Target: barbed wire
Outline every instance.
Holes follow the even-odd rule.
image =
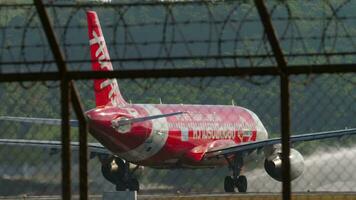
[[[139,69],[182,68],[198,67],[205,68],[257,67],[272,66],[276,65],[269,43],[265,36],[262,25],[254,5],[252,1],[231,1],[189,1],[167,2],[160,1],[130,2],[116,2],[109,4],[83,3],[72,3],[64,1],[48,1],[46,5],[64,53],[71,68],[76,70],[87,69],[90,63],[84,11],[88,9],[96,9],[102,22],[102,26],[113,63],[116,69]],[[349,8],[356,7],[356,3],[348,0],[342,1],[330,1],[305,2],[301,3],[273,1],[268,2],[270,13],[286,58],[290,66],[301,64],[321,65],[326,64],[355,63],[356,47],[356,27],[352,26],[356,18]],[[54,62],[36,12],[32,4],[5,3],[0,6],[0,11],[10,12],[5,9],[14,9],[14,16],[7,16],[6,23],[0,24],[0,46],[2,54],[0,58],[1,72],[14,71],[18,73],[54,70]],[[314,12],[303,12],[306,7]],[[20,35],[16,39],[11,36]],[[190,11],[184,13],[180,10]]]
[[[126,1],[110,4],[77,4],[54,1],[46,5],[63,51],[66,56],[70,70],[90,70],[90,61],[85,14],[86,9],[96,10],[99,16],[110,54],[115,69],[145,69],[149,73],[150,69],[229,68],[244,68],[277,66],[276,62],[253,1],[228,1],[132,2]],[[356,1],[318,1],[267,1],[268,7],[285,57],[290,68],[300,65],[309,65],[330,66],[334,64],[354,64],[356,52],[355,42],[356,32],[354,11],[356,7]],[[279,77],[271,74],[221,77],[211,76],[189,78],[185,77],[120,79],[120,88],[126,100],[136,103],[175,103],[240,105],[256,112],[271,136],[278,136],[281,124]],[[354,74],[309,74],[290,75],[291,133],[297,133],[337,129],[355,124],[355,78]],[[0,4],[0,74],[58,71],[33,4],[12,4]],[[1,115],[57,118],[60,112],[59,81],[52,81],[34,82],[2,83],[0,89],[0,98],[4,105],[0,111]],[[25,148],[18,151],[8,148],[1,148],[0,152],[4,161],[1,167],[5,174],[10,172],[10,178],[16,179],[16,174],[25,177],[25,172],[31,175],[31,170],[18,168],[13,162],[22,162],[39,172],[31,181],[41,180],[42,185],[29,184],[23,187],[12,188],[6,184],[0,192],[8,191],[21,193],[34,190],[44,193],[58,194],[60,182],[59,158],[55,157],[50,159],[37,152],[32,152]],[[188,192],[220,192],[224,189],[218,185],[227,173],[227,169],[211,171],[179,171],[165,172],[148,169],[145,173],[143,183],[143,191],[161,190],[165,192],[179,191]],[[332,184],[340,180],[345,182],[346,191],[353,189],[355,184],[348,187],[347,182],[353,179],[353,171],[347,172],[352,165],[350,157],[340,156],[340,160],[329,158],[324,162],[315,162],[307,157],[306,175],[295,183],[297,191],[320,191],[319,185]],[[3,137],[12,138],[41,139],[60,140],[59,127],[26,126],[3,123]],[[249,191],[266,192],[279,192],[281,187],[258,168],[250,174]],[[105,190],[113,190],[112,185],[104,179],[100,173],[101,164],[96,160],[91,160],[90,191],[94,194],[100,194]],[[75,80],[85,108],[91,108],[95,106],[91,80]],[[316,148],[332,148],[332,146],[310,143],[303,150],[308,155]],[[329,171],[322,168],[330,162],[334,163]],[[334,187],[326,191],[335,191]]]

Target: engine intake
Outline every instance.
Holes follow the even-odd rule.
[[[264,166],[267,173],[273,178],[278,181],[282,181],[282,167],[281,148],[276,148],[273,153],[269,156],[265,160]],[[304,159],[302,155],[296,150],[295,149],[291,149],[289,159],[290,157],[291,172],[290,176],[292,181],[293,180],[297,178],[303,173],[304,169]]]

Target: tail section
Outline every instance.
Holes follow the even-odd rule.
[[[112,71],[113,69],[108,50],[106,44],[96,12],[92,11],[87,11],[88,33],[90,41],[90,46],[92,69],[94,71]],[[127,104],[123,98],[120,92],[116,79],[94,79],[94,86],[96,102],[96,107],[101,106],[108,105],[119,106]]]

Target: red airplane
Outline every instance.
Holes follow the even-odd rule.
[[[139,183],[133,174],[135,170],[130,171],[129,163],[133,163],[137,166],[146,166],[154,168],[209,168],[223,165],[227,165],[233,173],[225,177],[224,188],[226,192],[234,192],[236,188],[240,192],[247,192],[247,178],[241,174],[241,170],[245,163],[254,160],[255,151],[263,150],[265,155],[265,162],[264,166],[267,173],[276,180],[281,181],[281,153],[280,138],[268,139],[268,133],[257,115],[248,109],[237,106],[211,105],[191,105],[141,104],[128,104],[121,95],[117,81],[113,79],[99,79],[94,81],[94,88],[96,103],[96,108],[86,112],[90,132],[100,143],[89,143],[89,152],[99,155],[102,165],[102,172],[104,177],[115,185],[117,190],[139,190]],[[113,69],[97,15],[92,11],[87,11],[87,18],[91,53],[92,69],[96,71],[109,71]],[[356,133],[356,129],[341,130],[290,136],[291,143],[343,136]],[[60,148],[60,141],[47,141],[8,139],[0,139],[0,144],[9,145],[37,146],[52,149]],[[303,157],[296,149],[291,149],[290,155],[291,167],[291,180],[295,179],[301,175],[304,169],[304,162]],[[26,123],[36,123],[54,125],[61,125],[61,119],[34,118],[1,116],[0,120],[16,121]],[[79,126],[77,121],[71,120],[72,126]],[[78,147],[78,143],[72,143],[74,148]]]

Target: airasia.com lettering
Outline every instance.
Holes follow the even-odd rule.
[[[110,61],[107,61],[110,59],[108,53],[106,49],[106,46],[104,38],[102,36],[98,36],[96,32],[93,29],[93,37],[90,41],[90,45],[98,44],[98,49],[96,50],[95,55],[98,59],[98,62],[100,66],[100,69],[105,69],[109,71],[114,70]],[[100,85],[100,89],[102,89],[106,87],[111,86],[111,90],[110,90],[108,98],[109,98],[111,102],[114,106],[118,105],[118,102],[117,102],[115,97],[118,95],[116,91],[118,91],[118,85],[116,79],[105,79]]]
[[[234,139],[235,137],[235,131],[231,130],[194,130],[193,133],[193,139]]]

